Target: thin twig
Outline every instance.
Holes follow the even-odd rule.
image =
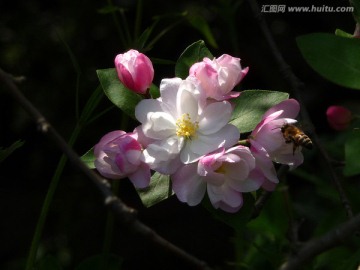
[[[256,201],[254,205],[254,208],[252,213],[251,218],[254,219],[260,215],[260,213],[268,200],[270,197],[272,193],[272,192],[264,190],[263,190],[261,194]]]
[[[254,205],[253,214],[252,212],[251,218],[254,219],[260,215],[260,213],[273,192],[269,191],[263,190],[261,194],[257,199]],[[278,179],[282,179],[286,172],[288,171],[289,167],[286,165],[281,165],[277,172]]]
[[[360,24],[358,23],[356,23],[355,29],[353,35],[354,37],[359,38],[360,38]]]
[[[293,72],[291,68],[284,59],[278,47],[275,42],[270,30],[260,11],[259,7],[256,0],[247,0],[251,8],[255,18],[256,18],[270,50],[277,64],[282,75],[289,85],[293,95],[301,105],[300,117],[307,127],[307,132],[313,140],[314,145],[316,145],[320,154],[325,162],[328,171],[338,193],[341,201],[349,218],[353,217],[353,212],[350,203],[334,169],[331,163],[331,160],[326,151],[322,145],[313,125],[308,113],[304,105],[301,94],[304,89],[304,84]]]
[[[37,124],[39,130],[50,138],[70,160],[74,166],[81,170],[95,185],[99,190],[104,198],[105,204],[108,207],[117,215],[119,221],[129,229],[158,245],[160,247],[171,252],[190,264],[196,269],[212,270],[207,264],[178,247],[163,238],[150,228],[137,219],[137,211],[134,209],[129,207],[114,195],[106,179],[101,178],[100,176],[86,166],[79,157],[45,118],[21,92],[15,84],[12,76],[0,69],[0,81],[4,82],[13,98],[24,108]]]

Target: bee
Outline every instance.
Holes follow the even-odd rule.
[[[286,123],[281,127],[281,131],[285,140],[285,143],[290,144],[288,143],[293,143],[293,155],[298,147],[302,146],[308,149],[312,149],[312,145],[313,145],[311,140],[301,129],[296,126],[291,124]]]

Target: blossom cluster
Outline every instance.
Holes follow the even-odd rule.
[[[260,188],[272,191],[279,182],[273,162],[289,165],[293,169],[303,162],[301,147],[294,148],[292,144],[285,140],[282,127],[286,124],[293,124],[299,112],[299,103],[293,99],[284,100],[268,110],[248,137],[240,142],[240,132],[237,127],[229,123],[234,109],[231,99],[238,97],[241,93],[233,90],[247,74],[248,69],[241,66],[239,58],[225,54],[215,59],[204,58],[201,62],[193,64],[186,79],[176,78],[164,78],[160,84],[160,97],[156,99],[148,98],[139,102],[135,109],[135,115],[140,124],[133,132],[115,131],[106,134],[94,148],[96,170],[104,176],[111,179],[129,178],[136,188],[143,188],[149,186],[152,170],[170,176],[173,190],[179,200],[191,206],[199,204],[207,193],[212,205],[227,212],[237,212],[243,204],[243,193],[256,191]],[[143,54],[131,49],[130,51],[116,56],[115,65],[120,81],[131,90],[137,93],[146,94],[154,76],[154,70],[150,60]]]

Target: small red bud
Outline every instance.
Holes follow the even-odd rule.
[[[326,112],[328,122],[331,128],[335,129],[335,130],[339,131],[347,129],[350,124],[352,116],[352,115],[351,111],[346,108],[342,106],[329,106]]]

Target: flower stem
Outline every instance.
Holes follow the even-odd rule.
[[[134,36],[135,42],[139,38],[140,34],[141,23],[143,7],[143,3],[142,0],[138,0],[137,2],[136,15],[135,23]]]
[[[114,229],[114,214],[110,209],[107,213],[105,228],[104,241],[103,240],[102,258],[101,269],[107,269],[108,267],[109,257],[111,249],[112,242]],[[121,118],[120,130],[126,131],[128,126],[129,118],[125,113],[122,113]],[[112,181],[112,188],[113,194],[117,195],[118,193],[120,184],[119,180],[114,180],[116,181]]]
[[[234,230],[234,240],[235,258],[235,265],[234,269],[238,270],[241,269],[242,269],[242,262],[244,258],[244,236],[244,232],[243,228],[238,228]]]
[[[250,146],[250,142],[249,139],[244,139],[246,140],[239,140],[237,144],[240,145],[246,146]]]
[[[62,173],[68,159],[64,153],[61,157],[55,172],[51,180],[50,185],[45,198],[41,211],[36,227],[31,244],[29,253],[27,259],[26,266],[25,270],[31,270],[33,269],[37,251],[38,250],[41,237],[44,226],[49,210],[52,201]],[[80,132],[81,127],[77,124],[69,140],[68,144],[71,148],[73,146]]]
[[[102,267],[99,269],[107,269],[108,267],[109,257],[111,249],[112,242],[114,229],[114,214],[112,211],[108,210],[106,219],[105,230],[103,245],[102,256]],[[119,186],[120,181],[113,181],[112,184],[112,190],[114,194],[118,194]]]

